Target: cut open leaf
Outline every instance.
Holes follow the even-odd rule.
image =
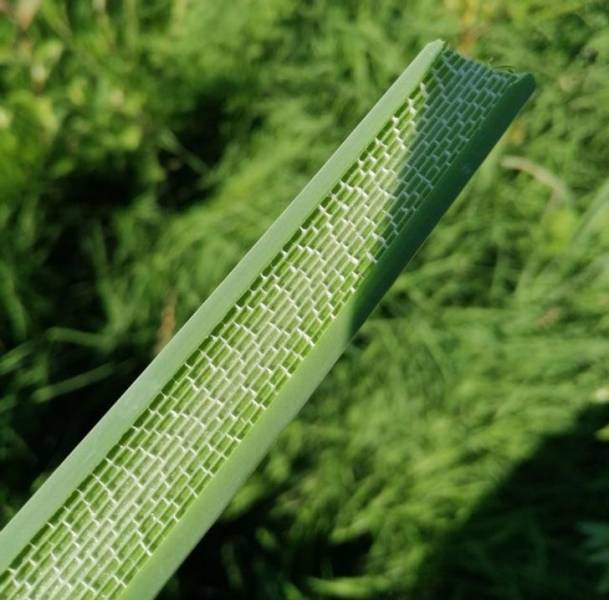
[[[146,598],[155,594],[222,511],[246,477],[253,470],[284,426],[294,417],[339,356],[351,338],[509,124],[535,87],[531,76],[492,69],[461,57],[437,41],[424,49],[293,202],[153,362],[0,534],[0,597],[5,598]]]

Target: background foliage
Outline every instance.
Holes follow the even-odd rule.
[[[593,598],[609,591],[609,366],[609,6],[600,0],[488,0],[233,0],[226,2],[175,0],[23,0],[0,3],[0,523],[6,522],[251,245],[426,42],[440,36],[469,56],[535,73],[540,90],[294,424],[162,594],[166,598],[446,598]]]

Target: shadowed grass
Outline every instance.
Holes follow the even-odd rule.
[[[531,455],[517,465],[499,485],[477,505],[463,524],[447,536],[431,559],[421,570],[420,580],[412,592],[418,598],[508,597],[513,598],[550,597],[591,598],[600,591],[592,582],[597,581],[599,570],[590,561],[583,542],[582,521],[592,522],[607,520],[605,500],[609,491],[609,478],[603,475],[609,456],[609,445],[597,435],[609,419],[609,407],[604,406],[589,406],[578,415],[571,428],[545,437]],[[572,493],[566,493],[566,486],[572,489]],[[554,540],[549,546],[544,540]]]

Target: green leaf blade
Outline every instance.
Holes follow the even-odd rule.
[[[0,535],[0,596],[8,598],[148,597],[154,595],[214,520],[284,427],[293,418],[349,342],[351,337],[437,222],[533,90],[531,77],[491,69],[463,58],[437,42],[428,46],[221,286]]]

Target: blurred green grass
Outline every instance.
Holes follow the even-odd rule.
[[[440,36],[469,56],[535,73],[540,90],[294,424],[162,594],[166,598],[379,598],[601,598],[609,589],[609,470],[609,107],[609,7],[603,1],[351,0],[192,2],[185,0],[20,1],[0,5],[0,525],[6,522],[251,245],[426,42]]]

